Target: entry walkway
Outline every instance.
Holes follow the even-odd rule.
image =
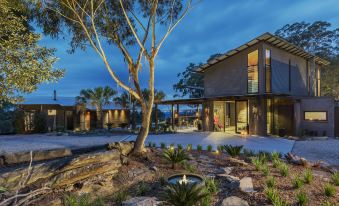
[[[210,144],[213,146],[213,149],[216,149],[217,145],[224,145],[228,144],[233,145],[244,145],[244,148],[252,150],[257,152],[260,151],[266,151],[271,152],[276,151],[285,154],[291,151],[293,147],[295,141],[280,138],[262,137],[253,136],[243,137],[239,135],[223,133],[221,132],[192,132],[188,133],[165,134],[153,135],[149,135],[147,139],[147,144],[149,142],[156,143],[158,147],[163,141],[166,145],[175,144],[182,144],[184,147],[188,144],[192,144],[195,149],[198,144],[203,146],[206,150],[206,146]],[[126,140],[135,140],[136,136],[131,136]]]

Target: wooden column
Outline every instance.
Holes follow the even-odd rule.
[[[174,129],[174,104],[172,104],[171,107],[171,118],[172,116],[171,120],[171,124],[173,131]]]
[[[177,113],[178,125],[176,126],[180,127],[182,125],[180,125],[179,112],[179,104],[177,104]]]
[[[155,104],[155,131],[157,135],[158,132],[158,104]]]

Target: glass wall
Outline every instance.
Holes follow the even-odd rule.
[[[239,133],[247,133],[248,117],[248,102],[246,101],[236,101],[236,132]]]
[[[213,113],[214,121],[213,119],[214,125],[214,131],[224,131],[225,125],[225,102],[223,101],[214,101],[213,109],[214,108]]]
[[[258,93],[259,88],[258,73],[259,72],[258,67],[258,50],[256,50],[248,54],[248,66],[247,64],[248,70],[248,93]]]
[[[271,93],[271,51],[266,49],[265,52],[265,87],[266,93]]]
[[[272,134],[272,129],[273,125],[272,122],[273,118],[272,111],[272,99],[267,99],[267,103],[266,101],[267,106],[266,111],[267,109],[266,113],[267,112],[266,118],[267,126],[267,134]]]

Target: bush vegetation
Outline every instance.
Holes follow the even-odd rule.
[[[191,151],[193,148],[192,144],[187,144],[186,149],[187,151]]]
[[[137,185],[136,192],[137,196],[145,196],[146,194],[147,193],[151,190],[149,184],[146,184],[148,183],[141,181],[143,182],[141,182]]]
[[[240,154],[243,147],[243,145],[239,146],[225,145],[223,147],[226,152],[232,157],[238,157]]]
[[[160,145],[161,149],[165,149],[166,148],[166,144],[163,142],[162,141]]]
[[[287,164],[285,163],[280,163],[279,167],[278,168],[280,173],[283,177],[287,177],[289,173],[289,169]]]
[[[202,145],[198,144],[197,147],[197,151],[200,152],[201,152],[203,148],[202,149]]]
[[[306,171],[305,169],[304,176],[304,181],[306,184],[310,184],[313,180],[313,175],[312,170],[308,169]]]
[[[164,158],[172,163],[172,169],[176,169],[177,164],[182,162],[186,160],[189,160],[189,156],[188,155],[185,151],[186,150],[178,149],[170,149],[172,148],[165,150],[163,154]]]
[[[274,176],[269,176],[266,181],[266,186],[269,188],[274,188],[276,184],[276,181]]]
[[[297,174],[293,180],[293,187],[297,189],[301,188],[303,185],[303,181]]]
[[[212,151],[213,147],[212,145],[208,145],[207,147],[207,151],[210,152]]]
[[[103,200],[100,198],[94,199],[92,202],[90,195],[88,194],[77,195],[73,194],[67,194],[69,195],[65,195],[63,199],[63,206],[103,206],[104,204]]]
[[[336,173],[332,174],[332,182],[333,180],[334,185],[339,186],[339,172],[334,172]]]
[[[262,173],[263,171],[264,176],[268,176],[270,174],[270,170],[268,164],[263,164],[261,167]]]
[[[335,195],[336,191],[336,189],[334,185],[327,183],[324,188],[324,192],[327,197],[331,197]]]
[[[123,189],[124,190],[119,190],[115,193],[114,198],[114,200],[117,205],[121,205],[122,203],[123,202],[128,199],[128,193],[127,191]]]
[[[183,148],[182,144],[177,144],[177,149],[182,150]]]
[[[266,188],[265,192],[268,198],[274,206],[285,206],[287,205],[285,201],[284,201],[280,198],[279,194],[275,188]]]
[[[307,205],[308,201],[309,201],[308,198],[307,194],[304,192],[299,192],[296,197],[297,198],[297,202],[299,206],[303,206]]]

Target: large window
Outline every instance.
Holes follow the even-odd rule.
[[[271,93],[271,51],[266,49],[265,52],[265,87],[266,93]]]
[[[258,93],[259,84],[258,77],[259,77],[258,72],[258,50],[256,50],[248,54],[248,89],[248,93]]]
[[[309,121],[327,121],[327,112],[325,111],[305,111],[304,114],[304,120]]]

